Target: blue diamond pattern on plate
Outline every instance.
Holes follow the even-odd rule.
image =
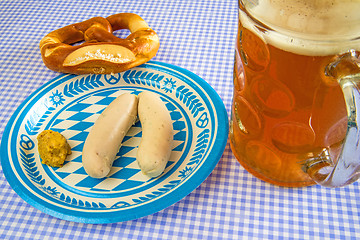
[[[94,121],[107,106],[120,94],[120,90],[105,90],[92,95],[91,97],[83,98],[67,108],[58,116],[51,129],[67,134],[69,143],[72,148],[72,153],[65,163],[63,167],[55,169],[54,172],[60,180],[73,187],[85,191],[119,191],[142,186],[145,182],[153,180],[144,176],[141,172],[136,162],[136,149],[140,142],[141,136],[141,124],[138,120],[132,127],[123,140],[122,145],[113,164],[113,167],[108,177],[100,179],[90,178],[82,166],[81,154],[84,141],[85,140]],[[181,113],[172,103],[167,102],[166,105],[171,114],[170,114],[173,121],[173,126],[175,131],[173,152],[180,152],[183,150],[186,137],[186,126]],[[176,159],[170,159],[165,169],[170,169],[176,161]],[[65,118],[67,125],[63,124]]]

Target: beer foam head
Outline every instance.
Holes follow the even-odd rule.
[[[339,53],[351,49],[360,50],[360,39],[357,41],[348,41],[352,39],[360,38],[360,0],[268,0],[256,1],[249,0],[243,2],[250,15],[275,31],[268,34],[262,34],[263,39],[268,43],[272,44],[284,50],[306,55],[327,55]],[[260,32],[253,25],[249,19],[245,19],[244,13],[240,13],[240,19],[245,27],[260,35]]]

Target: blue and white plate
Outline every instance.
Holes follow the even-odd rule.
[[[110,75],[61,75],[44,85],[30,96],[15,112],[5,128],[1,145],[1,162],[5,176],[13,189],[27,202],[36,208],[55,217],[71,221],[90,223],[106,223],[126,221],[139,218],[159,211],[177,202],[198,187],[212,171],[220,159],[226,145],[228,133],[228,117],[222,101],[215,91],[203,80],[187,70],[168,64],[151,61],[145,64],[122,73]],[[136,153],[142,134],[140,121],[136,123],[127,134],[119,151],[109,176],[102,179],[95,179],[88,176],[83,168],[81,155],[84,142],[93,123],[110,102],[122,93],[129,92],[136,95],[143,91],[152,91],[160,95],[170,112],[175,132],[172,155],[163,174],[156,178],[148,178],[142,174],[136,162]],[[66,137],[72,149],[72,153],[61,168],[53,168],[42,164],[37,149],[37,134],[46,129],[56,130]]]

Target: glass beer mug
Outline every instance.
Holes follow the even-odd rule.
[[[242,166],[255,176],[267,182],[281,186],[296,187],[318,184],[329,187],[340,187],[356,181],[360,176],[360,142],[359,115],[360,97],[359,91],[360,83],[360,0],[341,0],[239,0],[239,21],[235,55],[234,74],[234,87],[230,129],[230,140],[232,151]]]

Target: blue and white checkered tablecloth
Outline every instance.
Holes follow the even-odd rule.
[[[62,220],[48,215],[32,207],[16,194],[9,185],[0,167],[0,239],[111,239],[302,239],[360,239],[360,189],[359,182],[340,189],[329,189],[318,186],[291,189],[274,186],[256,179],[240,166],[227,144],[225,152],[211,175],[196,189],[182,200],[159,212],[136,220],[110,224],[84,224]],[[41,38],[52,30],[96,16],[107,16],[122,12],[132,12],[141,15],[160,36],[161,46],[154,60],[169,63],[190,70],[208,82],[220,96],[230,114],[232,94],[232,76],[235,38],[237,27],[237,0],[213,0],[207,1],[179,0],[142,0],[134,1],[128,0],[116,1],[112,0],[88,1],[40,1],[2,0],[0,6],[0,136],[2,136],[5,126],[15,110],[31,93],[50,80],[59,75],[45,67],[42,61],[38,45]],[[120,31],[119,36],[128,34]]]

